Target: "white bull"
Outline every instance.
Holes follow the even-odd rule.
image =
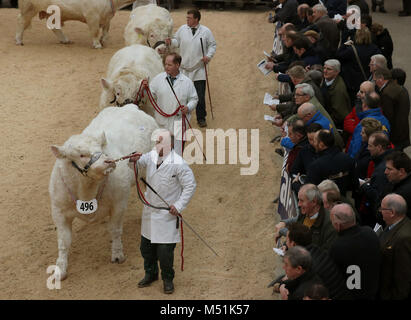
[[[130,14],[129,21],[124,32],[124,37],[126,46],[137,44],[147,45],[158,50],[161,53],[165,51],[166,47],[164,43],[159,45],[159,42],[163,41],[167,38],[171,38],[173,30],[173,21],[169,11],[166,9],[153,4],[148,4],[148,5],[136,7]]]
[[[133,45],[119,50],[113,56],[110,61],[107,72],[107,76],[101,80],[103,90],[100,99],[100,107],[103,108],[115,103],[118,107],[136,100],[138,91],[142,80],[147,78],[150,80],[159,73],[164,72],[164,69],[161,57],[156,51],[146,46],[140,45]],[[154,116],[154,110],[149,102],[147,102],[147,94],[141,102],[140,107],[144,107],[144,110],[149,114]]]
[[[153,118],[142,111],[136,105],[130,104],[121,108],[112,107],[103,109],[81,134],[72,136],[61,146],[52,146],[52,150],[57,159],[53,168],[49,185],[49,190],[51,201],[52,218],[57,228],[58,244],[58,258],[56,264],[60,270],[62,280],[67,277],[68,255],[72,240],[72,224],[74,217],[90,222],[98,221],[105,216],[110,215],[108,228],[111,234],[112,244],[112,252],[111,261],[121,263],[125,260],[121,239],[122,233],[123,215],[127,207],[130,189],[135,183],[134,174],[127,165],[127,161],[121,161],[116,165],[112,163],[107,163],[106,160],[118,158],[136,151],[144,153],[150,150],[152,146],[151,135],[158,126]],[[86,201],[83,205],[83,209],[89,209],[92,198],[97,200],[97,211],[86,215],[77,211],[75,201],[79,200]]]
[[[59,7],[61,16],[60,15],[61,25],[66,21],[73,20],[82,22],[88,25],[93,42],[93,48],[102,48],[102,44],[107,40],[111,20],[117,10],[132,3],[134,0],[19,0],[19,7],[20,13],[18,17],[16,36],[16,45],[23,45],[23,33],[30,25],[33,17],[38,13],[40,19],[48,18],[52,14],[56,13],[51,10],[47,12],[48,8],[53,5]],[[63,33],[61,29],[52,28],[52,30],[55,34],[60,42],[66,44],[71,42]]]

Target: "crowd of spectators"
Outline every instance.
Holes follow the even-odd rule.
[[[274,17],[268,20],[276,24],[276,34],[281,40],[282,52],[272,52],[265,67],[273,72],[279,88],[289,88],[278,92],[274,96],[280,103],[269,106],[276,114],[273,124],[282,130],[280,142],[287,172],[291,180],[291,189],[297,199],[298,215],[280,221],[275,228],[275,241],[283,239],[283,266],[285,273],[273,282],[274,291],[279,293],[282,299],[367,299],[411,299],[411,160],[404,151],[410,144],[409,120],[410,102],[408,91],[404,86],[407,74],[400,68],[396,68],[392,56],[394,46],[388,30],[380,23],[373,23],[370,11],[374,12],[379,5],[380,12],[385,12],[383,1],[372,1],[372,11],[365,0],[327,0],[323,1],[279,0]],[[348,22],[351,4],[360,7],[361,22],[359,27],[351,28]]]

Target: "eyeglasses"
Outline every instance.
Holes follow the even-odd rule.
[[[378,212],[383,213],[381,212],[385,210],[388,211],[393,211],[393,209],[380,207],[378,210]]]
[[[295,93],[294,96],[304,96],[307,94],[302,93],[304,94],[301,94]]]

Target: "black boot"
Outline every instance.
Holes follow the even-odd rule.
[[[163,281],[164,289],[164,293],[167,294],[172,294],[174,292],[174,288],[173,281],[171,280],[165,280]]]
[[[145,274],[145,277],[139,282],[138,283],[138,287],[141,288],[149,286],[151,283],[157,280],[158,280],[158,274],[154,276],[150,276],[149,274]]]

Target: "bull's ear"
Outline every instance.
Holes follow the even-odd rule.
[[[106,146],[107,142],[106,136],[104,131],[103,131],[100,136],[100,141],[102,149],[103,148]]]
[[[144,33],[142,29],[137,27],[133,30],[139,35],[143,35]]]
[[[61,159],[65,158],[66,156],[64,151],[62,147],[57,146],[53,145],[52,147],[51,145],[51,149],[56,158]]]
[[[113,83],[109,80],[107,80],[103,78],[102,77],[101,82],[103,89],[110,91],[114,90],[113,89]]]

